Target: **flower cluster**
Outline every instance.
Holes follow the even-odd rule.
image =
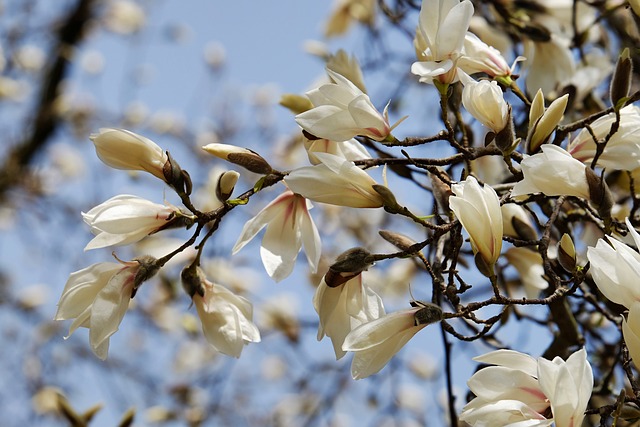
[[[514,11],[502,4],[495,4],[496,14],[469,0],[423,0],[419,15],[414,14],[416,62],[405,64],[405,74],[420,83],[429,83],[440,106],[443,130],[431,136],[398,138],[392,134],[406,116],[391,124],[402,103],[383,98],[380,105],[367,90],[359,61],[343,52],[324,53],[326,76],[305,94],[283,96],[281,104],[293,112],[297,130],[290,147],[300,148],[300,156],[286,154],[272,162],[252,149],[210,140],[202,148],[211,161],[242,166],[243,172],[217,170],[213,184],[198,190],[216,200],[205,208],[191,194],[194,182],[169,153],[147,138],[126,130],[105,128],[91,137],[99,158],[111,168],[148,173],[166,183],[179,199],[179,207],[126,194],[117,195],[81,214],[94,236],[85,249],[129,245],[174,228],[194,229],[185,244],[161,257],[142,256],[117,263],[99,263],[71,274],[60,298],[55,320],[72,320],[69,336],[79,327],[89,328],[90,347],[102,360],[139,288],[179,253],[193,246],[196,254],[182,270],[181,282],[200,319],[204,337],[217,352],[238,358],[247,344],[261,341],[251,302],[213,272],[205,273],[201,265],[221,226],[250,212],[229,254],[260,261],[271,280],[281,283],[306,264],[316,287],[311,304],[318,316],[317,340],[329,339],[337,360],[352,352],[351,375],[356,380],[377,374],[418,333],[437,323],[449,359],[452,352],[448,337],[503,347],[510,345],[498,332],[512,316],[557,330],[551,343],[538,359],[512,350],[496,350],[474,360],[491,365],[476,372],[467,382],[473,395],[459,417],[471,426],[535,426],[578,427],[584,420],[595,380],[586,349],[597,352],[591,362],[608,356],[598,347],[625,346],[637,367],[640,362],[640,236],[632,224],[638,224],[638,183],[640,167],[640,110],[634,103],[631,49],[620,54],[611,79],[608,108],[595,113],[594,89],[612,72],[596,65],[596,49],[580,50],[581,65],[576,63],[575,44],[607,39],[591,31],[599,19],[587,4],[545,5]],[[410,299],[409,306],[395,307],[387,296],[409,290],[409,282],[426,284],[429,303]],[[376,265],[392,261],[412,267],[412,274],[399,274]],[[628,365],[627,351],[619,351],[626,359],[607,368],[612,377]],[[595,312],[609,322],[608,330],[585,320]],[[524,88],[513,66],[525,58],[526,54]],[[335,245],[322,245],[321,231],[334,238]],[[620,408],[608,404],[600,413],[618,414]],[[453,391],[449,390],[450,417],[455,419]],[[351,245],[330,264],[330,260],[342,245]],[[481,142],[474,133],[481,126],[485,129]],[[516,56],[510,68],[503,54]],[[215,252],[227,250],[219,238]],[[307,263],[296,264],[303,249]],[[263,231],[261,244],[251,241]],[[298,329],[287,338],[297,341]],[[243,193],[235,189],[249,183]]]

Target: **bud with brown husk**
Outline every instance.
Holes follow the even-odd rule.
[[[605,225],[610,224],[611,220],[611,210],[614,203],[613,196],[608,186],[602,176],[598,176],[591,168],[587,167],[585,169],[585,175],[589,190],[589,195],[590,201],[596,206],[599,216],[605,221]]]
[[[623,107],[628,97],[631,86],[633,70],[633,65],[630,56],[629,48],[628,47],[623,50],[618,59],[616,65],[612,78],[610,86],[610,99],[613,107],[617,110]]]
[[[572,273],[575,271],[576,265],[576,256],[575,247],[571,238],[568,234],[564,233],[562,237],[557,246],[558,252],[558,262],[567,272]]]
[[[195,264],[191,264],[183,269],[181,273],[181,279],[182,285],[186,293],[192,298],[197,294],[204,298],[205,291],[204,284],[205,277],[204,273],[200,267]]]
[[[324,278],[326,285],[332,288],[339,286],[360,274],[374,264],[374,258],[372,254],[364,248],[358,247],[347,250],[340,255],[330,267]]]
[[[227,144],[213,143],[202,147],[207,152],[215,156],[240,166],[252,172],[263,175],[271,174],[274,170],[265,159],[255,152],[249,149],[239,147]]]
[[[403,251],[409,251],[412,246],[417,243],[410,238],[402,234],[386,230],[381,230],[377,233],[382,237],[397,248]]]
[[[192,189],[192,182],[187,171],[182,170],[177,162],[167,150],[166,154],[168,159],[163,167],[163,172],[164,178],[168,185],[175,189],[179,194],[183,193],[190,196]]]
[[[443,312],[440,306],[430,303],[426,303],[421,301],[411,301],[410,303],[412,307],[421,308],[414,313],[415,326],[426,325],[441,321],[443,318]]]

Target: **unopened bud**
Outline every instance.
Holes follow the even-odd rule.
[[[525,240],[537,240],[538,236],[536,230],[529,224],[519,218],[514,216],[511,220],[511,225],[512,223],[513,228],[520,239]]]
[[[383,205],[385,210],[390,213],[398,213],[402,208],[397,202],[395,197],[389,188],[383,185],[377,184],[372,185],[373,190],[377,192],[381,197],[383,201]]]
[[[313,108],[312,102],[305,96],[298,95],[294,94],[283,94],[279,102],[280,105],[288,109],[296,115],[300,114]]]
[[[627,99],[631,86],[633,66],[630,56],[629,48],[628,47],[623,50],[618,59],[616,65],[610,85],[610,98],[612,105],[615,109],[619,109],[623,106],[625,97]]]
[[[197,294],[204,298],[205,288],[203,283],[205,275],[201,268],[195,264],[191,264],[183,269],[181,273],[181,279],[183,288],[188,295],[192,298]]]
[[[379,230],[379,235],[387,241],[399,249],[403,251],[408,251],[412,245],[416,244],[417,242],[402,234],[386,230]]]
[[[159,271],[160,267],[156,262],[156,258],[147,255],[140,257],[134,258],[133,261],[137,261],[140,266],[137,270],[136,274],[134,278],[134,290],[138,288],[142,283],[150,279]]]
[[[192,189],[192,182],[190,176],[187,171],[182,170],[177,162],[167,150],[167,160],[163,167],[163,172],[164,178],[168,185],[175,189],[180,193],[183,192],[190,196]]]
[[[436,201],[441,210],[445,212],[450,212],[449,202],[449,198],[453,193],[449,184],[445,182],[436,174],[431,173],[429,175],[431,179],[432,187],[432,192]],[[442,171],[442,172],[447,178],[449,178],[446,172]]]
[[[135,416],[135,412],[136,414],[135,408],[129,408],[123,415],[117,426],[118,427],[130,427],[133,423]]]
[[[224,202],[229,199],[233,192],[240,175],[238,172],[232,170],[225,172],[219,177],[216,188],[216,195],[219,200]]]
[[[562,268],[571,273],[575,270],[576,264],[576,256],[575,247],[571,238],[568,234],[564,233],[558,245],[558,261]]]
[[[250,171],[258,174],[267,175],[273,172],[272,168],[266,160],[258,154],[251,150],[227,144],[213,143],[202,147],[207,152],[215,156],[241,166]]]
[[[373,258],[370,252],[365,249],[360,247],[356,247],[348,250],[339,255],[334,263],[330,267],[324,278],[328,287],[337,287],[360,274],[374,264]]]
[[[530,154],[536,152],[542,144],[547,142],[549,138],[561,121],[568,103],[569,95],[566,94],[553,101],[540,117],[532,121],[532,119],[538,112],[530,113],[529,131],[527,137],[527,149]],[[544,106],[544,101],[542,97],[542,92],[539,91],[541,101]],[[539,108],[536,105],[536,110]]]
[[[414,317],[415,326],[426,325],[441,321],[443,318],[443,312],[441,308],[435,304],[422,302],[423,301],[411,301],[411,306],[416,307],[422,307],[417,311],[415,312]]]
[[[602,177],[597,175],[591,168],[587,167],[585,169],[585,174],[589,190],[590,200],[597,208],[599,215],[605,220],[609,220],[611,216],[611,209],[614,203],[612,194],[608,186]]]
[[[517,146],[512,116],[512,110],[511,105],[508,105],[508,111],[506,123],[506,126],[496,134],[494,139],[497,147],[501,151],[504,156],[508,156],[514,151]]]

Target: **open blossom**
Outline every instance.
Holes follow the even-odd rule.
[[[316,272],[321,254],[321,243],[319,233],[309,213],[311,205],[304,197],[291,191],[285,191],[245,224],[241,233],[233,249],[234,255],[242,248],[266,226],[267,229],[262,241],[260,252],[263,264],[267,272],[275,281],[279,281],[287,277],[293,270],[298,253],[304,244],[306,256],[312,271]]]
[[[512,197],[536,193],[542,193],[548,196],[568,195],[590,199],[590,193],[585,171],[585,165],[572,157],[569,153],[560,147],[544,143],[541,147],[542,152],[525,158],[521,164],[524,179],[516,184],[512,190],[511,195]]]
[[[590,272],[599,290],[611,301],[629,308],[635,302],[640,301],[640,289],[637,285],[640,281],[640,254],[624,243],[613,237],[607,237],[606,240],[600,238],[594,247],[587,248],[587,257],[590,263]],[[628,229],[637,247],[640,247],[640,236],[627,219],[625,220]]]
[[[527,68],[526,83],[526,91],[531,94],[535,93],[540,89],[546,94],[553,94],[557,93],[563,84],[571,80],[576,72],[576,64],[567,39],[552,33],[551,32],[551,40],[542,42],[536,41],[527,41],[524,45],[524,55],[527,59],[524,66]]]
[[[422,2],[418,29],[414,43],[417,51],[419,61],[412,64],[411,72],[420,77],[420,82],[432,83],[434,79],[442,83],[451,83],[457,81],[456,72],[456,63],[461,55],[465,38],[474,9],[472,3],[468,0],[427,0]]]
[[[246,298],[236,295],[221,285],[215,284],[205,279],[201,281],[202,289],[202,295],[198,292],[194,293],[192,297],[202,324],[203,332],[208,342],[220,353],[239,358],[245,344],[252,342],[261,342],[260,332],[253,322],[253,306]]]
[[[603,152],[598,159],[598,165],[605,168],[619,170],[634,170],[640,167],[640,108],[634,105],[628,105],[620,110],[620,120],[618,130],[610,138]],[[596,152],[596,144],[591,133],[586,129],[582,129],[569,145],[568,152],[575,158],[585,163],[590,163]],[[598,141],[603,141],[610,131],[612,126],[616,119],[614,112],[594,120],[590,127]]]
[[[384,140],[390,135],[391,131],[398,123],[392,127],[389,123],[387,108],[381,113],[375,108],[366,94],[345,77],[327,68],[327,72],[335,83],[328,83],[308,92],[307,95],[315,107],[298,115],[294,119],[304,130],[317,137],[337,141],[345,141],[358,135],[366,136],[378,141]]]
[[[134,170],[145,171],[164,181],[165,179],[163,169],[168,160],[168,156],[159,146],[149,139],[145,137],[124,129],[101,128],[97,134],[92,134],[90,137],[95,146],[97,154],[101,161],[112,168],[124,170]]]
[[[173,206],[161,205],[133,195],[118,195],[93,208],[86,213],[82,213],[83,220],[91,227],[91,231],[97,236],[86,245],[85,250],[93,249],[116,245],[125,245],[134,243],[168,225],[170,221],[181,211]]]
[[[452,185],[451,189],[455,195],[449,198],[449,205],[460,222],[469,235],[474,253],[480,255],[487,267],[491,268],[499,258],[502,246],[503,226],[500,202],[496,193],[490,185],[481,186],[473,176],[469,176],[465,181]]]
[[[494,132],[498,133],[508,125],[509,115],[509,108],[505,100],[501,89],[498,85],[496,81],[491,81],[485,80],[477,81],[473,79],[464,72],[460,72],[459,77],[464,86],[462,94],[462,102],[466,110],[475,118]]]
[[[377,319],[364,323],[351,331],[345,338],[342,350],[355,352],[351,368],[351,374],[354,379],[362,379],[379,372],[402,347],[417,333],[430,323],[440,320],[442,312],[437,307],[431,308],[420,305],[410,309],[402,310],[384,315]],[[427,309],[435,316],[427,316],[429,320],[420,316]]]
[[[355,139],[351,139],[346,141],[333,141],[326,139],[320,139],[310,140],[305,138],[304,145],[308,155],[310,163],[314,165],[320,164],[321,160],[315,156],[315,153],[325,153],[332,154],[350,161],[370,159],[371,157],[366,148]]]
[[[581,349],[572,355],[565,361],[558,357],[551,361],[541,358],[535,359],[525,354],[509,350],[497,350],[476,358],[473,360],[493,365],[480,370],[473,375],[468,382],[469,389],[477,396],[464,407],[459,419],[473,426],[548,426],[554,423],[556,427],[576,427],[581,425],[584,418],[584,414],[593,389],[593,375],[585,350]]]
[[[319,316],[319,324],[317,338],[319,342],[326,335],[331,339],[337,359],[341,358],[347,353],[342,348],[345,338],[355,327],[383,316],[385,312],[381,298],[370,288],[363,283],[362,274],[359,274],[349,280],[335,287],[328,287],[324,278],[316,289],[313,300],[314,307]]]
[[[464,71],[465,73],[470,75],[482,72],[492,77],[501,76],[510,76],[513,71],[507,63],[500,51],[488,45],[471,32],[467,32],[464,39],[463,50],[463,54],[458,60],[456,66]]]
[[[309,167],[304,167],[293,170],[285,179],[287,186],[294,192],[314,201],[335,205],[359,208],[374,208],[383,206],[383,198],[373,189],[373,185],[377,185],[376,181],[352,162],[331,154],[323,153],[314,154],[323,163]]]
[[[128,308],[133,291],[145,280],[153,276],[157,270],[153,265],[151,256],[126,262],[116,263],[97,263],[71,274],[66,284],[59,302],[54,320],[63,320],[74,319],[70,327],[69,336],[79,327],[85,327],[90,329],[89,337],[92,350],[101,359],[106,359],[109,346],[109,339],[117,330]]]

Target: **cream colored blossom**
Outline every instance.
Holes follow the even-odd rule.
[[[290,191],[285,191],[245,224],[241,233],[233,249],[235,255],[242,248],[265,227],[267,228],[260,250],[261,259],[268,274],[276,281],[280,281],[288,276],[292,271],[298,254],[304,244],[306,256],[313,273],[316,273],[321,253],[321,243],[319,233],[308,211],[311,207],[310,203],[303,197]]]
[[[155,260],[148,258],[143,258],[127,262],[115,263],[98,263],[84,269],[75,272],[70,275],[62,294],[54,320],[63,320],[74,319],[70,327],[69,336],[79,327],[85,327],[90,329],[89,337],[92,350],[101,359],[106,359],[109,346],[109,339],[117,330],[128,308],[134,289],[143,281],[154,275],[157,270],[151,263]]]
[[[455,195],[449,198],[449,205],[460,222],[469,235],[474,253],[479,254],[487,265],[489,267],[493,266],[499,257],[501,252],[503,231],[502,216],[498,196],[491,186],[486,185],[482,187],[473,176],[469,176],[465,181],[452,185],[452,190]]]
[[[317,338],[319,342],[326,335],[331,339],[337,360],[341,358],[347,353],[342,348],[345,338],[353,329],[362,324],[379,318],[385,314],[384,306],[380,297],[371,289],[363,283],[362,274],[359,274],[349,280],[335,287],[329,287],[323,279],[316,289],[313,300],[314,307],[319,316],[319,324]]]
[[[464,41],[474,9],[472,3],[468,0],[427,0],[422,3],[419,19],[419,25],[414,44],[418,53],[419,61],[412,63],[411,72],[420,77],[420,82],[431,83],[436,80],[442,83],[451,83],[457,81],[456,70],[456,64],[462,53]]]
[[[335,141],[345,141],[358,135],[366,136],[378,141],[384,140],[390,135],[391,131],[398,123],[392,127],[389,123],[387,108],[381,114],[374,106],[368,96],[360,89],[345,77],[327,68],[327,72],[334,83],[328,83],[308,92],[307,95],[315,107],[299,114],[295,118],[296,122],[306,131],[319,138],[324,138]]]
[[[124,129],[101,128],[97,134],[92,134],[90,137],[95,146],[96,152],[101,161],[112,168],[124,170],[136,170],[148,172],[160,179],[165,180],[163,169],[168,160],[167,154],[156,144],[148,138]]]
[[[323,163],[309,167],[304,167],[293,170],[285,179],[287,186],[294,192],[314,201],[330,204],[358,208],[373,208],[383,206],[383,198],[373,189],[373,185],[377,185],[376,181],[353,163],[337,156],[325,153],[316,153],[315,155]]]
[[[178,208],[168,205],[160,205],[139,197],[130,195],[118,195],[93,208],[86,213],[82,213],[83,220],[91,227],[91,232],[97,236],[86,245],[85,250],[100,248],[108,246],[118,246],[134,243],[159,230],[165,226],[181,212]]]

